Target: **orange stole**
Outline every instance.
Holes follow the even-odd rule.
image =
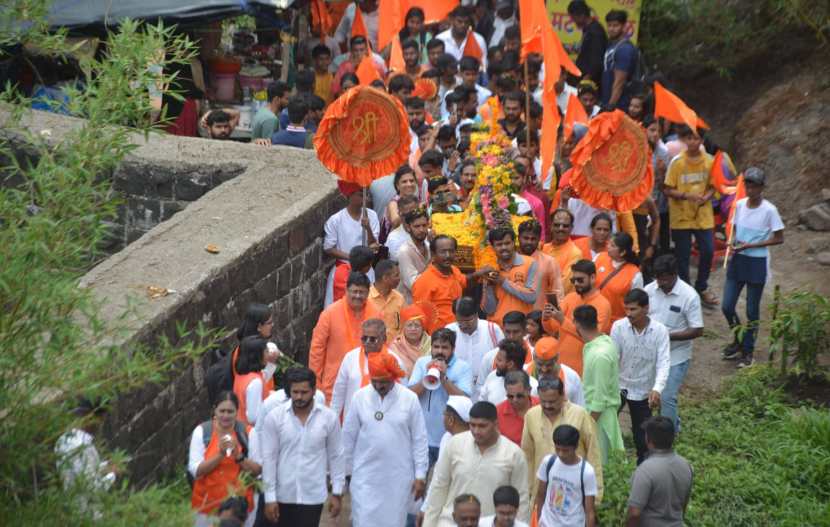
[[[639,267],[630,263],[625,263],[620,271],[603,286],[600,290],[602,294],[608,301],[611,307],[611,323],[625,317],[624,298],[626,294],[630,291],[632,281],[639,271]],[[598,288],[614,270],[613,262],[607,252],[603,252],[597,258],[595,263],[597,268],[596,283]]]

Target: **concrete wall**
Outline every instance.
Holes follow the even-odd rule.
[[[192,329],[199,321],[230,336],[241,321],[247,303],[255,301],[273,305],[276,337],[285,351],[301,361],[306,361],[311,332],[321,309],[326,275],[332,263],[321,254],[324,221],[344,204],[336,191],[335,178],[320,165],[311,151],[281,147],[267,148],[241,144],[165,136],[151,136],[148,141],[137,135],[134,140],[140,146],[117,172],[124,173],[141,166],[148,186],[171,188],[156,175],[170,174],[173,196],[184,177],[221,177],[231,161],[240,168],[236,177],[216,187],[90,271],[81,282],[102,305],[102,316],[124,327],[124,332],[113,338],[116,345],[133,346],[139,343],[152,348],[161,336],[178,342],[177,323]],[[160,385],[150,385],[118,399],[104,430],[113,447],[122,448],[132,456],[131,479],[140,484],[182,469],[193,427],[210,416],[203,376],[204,361],[180,365],[172,379]],[[80,120],[35,112],[26,124],[33,130],[52,129],[54,141]],[[147,286],[165,287],[177,292],[158,299],[148,298]],[[219,254],[211,254],[204,249],[209,243],[219,247]],[[236,343],[229,338],[225,342],[226,349]]]
[[[245,169],[242,163],[233,157],[222,159],[213,156],[199,157],[173,162],[159,156],[150,156],[146,154],[130,157],[111,174],[114,189],[122,199],[117,216],[110,224],[110,235],[105,241],[104,250],[109,253],[117,252],[210,191],[221,184],[241,174]],[[46,130],[60,137],[67,129],[77,125],[78,120],[43,112],[33,112],[30,122],[36,131]],[[23,167],[36,160],[35,151],[27,147],[25,138],[5,133],[0,125],[0,139],[9,139],[18,163]],[[0,185],[20,185],[21,179],[13,175],[0,180]],[[177,144],[189,144],[190,140],[169,136],[167,140]],[[0,165],[9,165],[9,160],[0,158]],[[0,124],[4,113],[0,107]]]

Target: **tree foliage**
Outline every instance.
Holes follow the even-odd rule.
[[[165,486],[136,491],[123,479],[113,492],[99,492],[87,487],[64,492],[56,469],[55,442],[62,433],[81,424],[71,411],[79,394],[105,402],[148,383],[163,382],[174,366],[200,355],[213,336],[198,328],[181,328],[183,346],[161,341],[151,350],[113,345],[125,335],[124,317],[105,322],[90,293],[78,287],[78,280],[100,257],[98,246],[107,233],[106,220],[113,219],[117,202],[108,176],[135,147],[136,133],[148,134],[152,130],[150,87],[170,84],[175,78],[161,73],[166,63],[187,61],[193,51],[192,45],[169,28],[126,20],[107,36],[104,53],[79,60],[82,82],[69,91],[69,112],[83,118],[74,129],[53,135],[51,130],[28,130],[26,117],[32,102],[9,85],[0,98],[0,158],[10,161],[0,174],[0,349],[0,405],[3,425],[0,429],[0,525],[188,525],[191,521],[186,500]],[[47,4],[42,0],[14,0],[0,10],[0,49],[29,41],[52,53],[61,54],[72,50],[62,31],[49,32],[45,25]],[[77,506],[76,492],[96,503],[97,516]],[[105,456],[125,465],[126,454],[108,452],[100,447]],[[28,145],[25,160],[14,155],[21,143]]]

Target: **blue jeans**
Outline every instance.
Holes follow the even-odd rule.
[[[690,361],[688,360],[679,364],[671,366],[666,385],[661,395],[661,415],[672,420],[675,427],[675,432],[679,431],[680,420],[678,414],[678,394],[689,368]]]
[[[714,252],[714,235],[712,229],[672,229],[672,235],[675,245],[675,253],[677,260],[679,278],[687,283],[691,284],[689,271],[693,236],[698,246],[699,255],[697,279],[693,285],[698,292],[706,291],[708,287],[708,279],[710,274]]]
[[[760,305],[765,283],[753,283],[727,278],[724,284],[722,303],[722,311],[731,329],[741,325],[740,319],[736,311],[736,304],[745,285],[747,289],[746,308],[746,315],[748,323],[746,330],[743,334],[742,339],[735,339],[740,343],[744,356],[753,354],[758,328],[758,323],[760,316]]]

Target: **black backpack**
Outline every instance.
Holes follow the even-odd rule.
[[[233,391],[233,386],[234,378],[232,361],[233,353],[224,353],[220,350],[214,350],[215,361],[207,370],[205,374],[205,382],[211,404],[215,401],[218,394],[224,391]]]
[[[243,457],[248,457],[248,435],[245,424],[237,420],[235,422],[234,429],[242,451]],[[200,426],[202,427],[204,448],[207,449],[212,437],[213,420],[204,421]],[[186,468],[186,475],[188,482],[192,489],[195,477]]]

